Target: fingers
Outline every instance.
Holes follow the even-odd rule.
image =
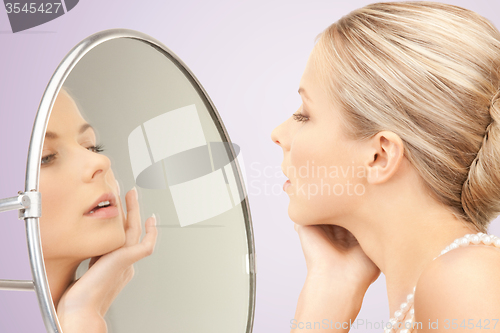
[[[158,231],[156,225],[156,217],[154,215],[146,220],[145,224],[146,234],[140,243],[134,245],[126,248],[127,252],[126,258],[126,264],[130,265],[143,258],[152,254],[154,250],[157,238]]]
[[[153,213],[153,216],[147,219],[145,224],[146,228],[146,234],[140,244],[141,245],[142,245],[145,256],[149,256],[153,253],[157,238],[158,232],[156,226],[156,217]]]
[[[141,231],[140,210],[138,200],[138,195],[137,190],[134,186],[125,196],[127,209],[127,222],[126,239],[125,246],[130,246],[134,245],[138,243],[141,235]]]
[[[89,269],[83,276],[79,284],[79,289],[88,301],[93,304],[100,304],[99,308],[105,313],[107,309],[118,294],[128,282],[132,279],[134,272],[133,264],[139,260],[153,253],[156,243],[158,231],[156,225],[156,218],[154,215],[145,221],[145,229],[146,233],[142,241],[128,246],[124,246],[99,257],[92,257],[89,264]],[[134,230],[128,229],[127,242],[129,237],[135,237],[135,232],[139,233],[140,238],[140,218],[138,212],[139,208],[134,191],[129,191],[126,196],[128,212],[128,217],[133,225],[139,224],[139,228]]]

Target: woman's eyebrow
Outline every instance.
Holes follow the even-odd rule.
[[[90,129],[94,130],[93,128],[90,124],[86,123],[80,127],[79,134],[83,134],[86,130],[90,128]],[[46,132],[45,135],[45,139],[56,139],[59,137],[56,133],[52,132]]]
[[[57,139],[58,137],[58,135],[56,133],[52,132],[46,132],[45,135],[45,139]]]

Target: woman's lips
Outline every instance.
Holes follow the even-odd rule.
[[[119,211],[116,203],[116,199],[115,195],[111,192],[102,195],[93,203],[84,215],[85,216],[97,218],[111,218],[115,217],[119,215]]]
[[[107,206],[109,207],[100,208],[85,214],[85,216],[96,218],[113,218],[119,215],[119,211],[117,207],[115,206]]]
[[[284,184],[283,186],[283,190],[286,191],[286,190],[290,185],[291,187],[291,183],[290,180],[287,180]]]

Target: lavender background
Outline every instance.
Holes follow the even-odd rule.
[[[0,198],[13,196],[24,187],[25,166],[30,134],[40,99],[51,76],[61,60],[74,45],[93,33],[110,28],[129,28],[148,34],[162,42],[180,57],[196,75],[214,102],[234,143],[240,145],[244,155],[257,255],[257,293],[254,332],[287,332],[295,312],[296,303],[306,275],[306,268],[298,237],[287,214],[289,198],[281,189],[286,178],[281,174],[282,150],[270,140],[270,132],[301,105],[297,90],[301,75],[317,34],[342,16],[373,1],[352,0],[348,2],[319,0],[299,1],[288,0],[216,1],[188,0],[180,1],[82,0],[70,12],[46,24],[15,34],[11,32],[4,6],[0,7]],[[31,279],[23,221],[17,220],[17,212],[0,213],[0,279]],[[0,291],[0,332],[45,332],[35,295],[31,292]],[[370,287],[358,318],[378,322],[389,318],[384,275]],[[493,0],[450,0],[445,2],[469,8],[484,16],[500,28],[500,2]],[[489,231],[500,236],[500,224],[496,219]],[[380,331],[359,329],[352,332]]]

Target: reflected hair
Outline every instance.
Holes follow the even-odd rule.
[[[330,26],[319,35],[315,48],[315,63],[332,100],[341,111],[344,131],[347,137],[357,140],[368,139],[384,129],[398,134],[404,143],[404,155],[419,173],[423,185],[430,195],[443,204],[458,218],[470,227],[471,223],[477,231],[486,232],[489,224],[500,212],[500,33],[491,22],[474,12],[454,5],[423,1],[374,3],[353,11]]]
[[[65,92],[71,99],[82,116],[86,121],[87,117],[84,111],[84,108],[82,108],[81,103],[76,96],[77,96],[73,90],[74,89],[67,86],[68,85],[63,85],[60,90],[58,94]]]

